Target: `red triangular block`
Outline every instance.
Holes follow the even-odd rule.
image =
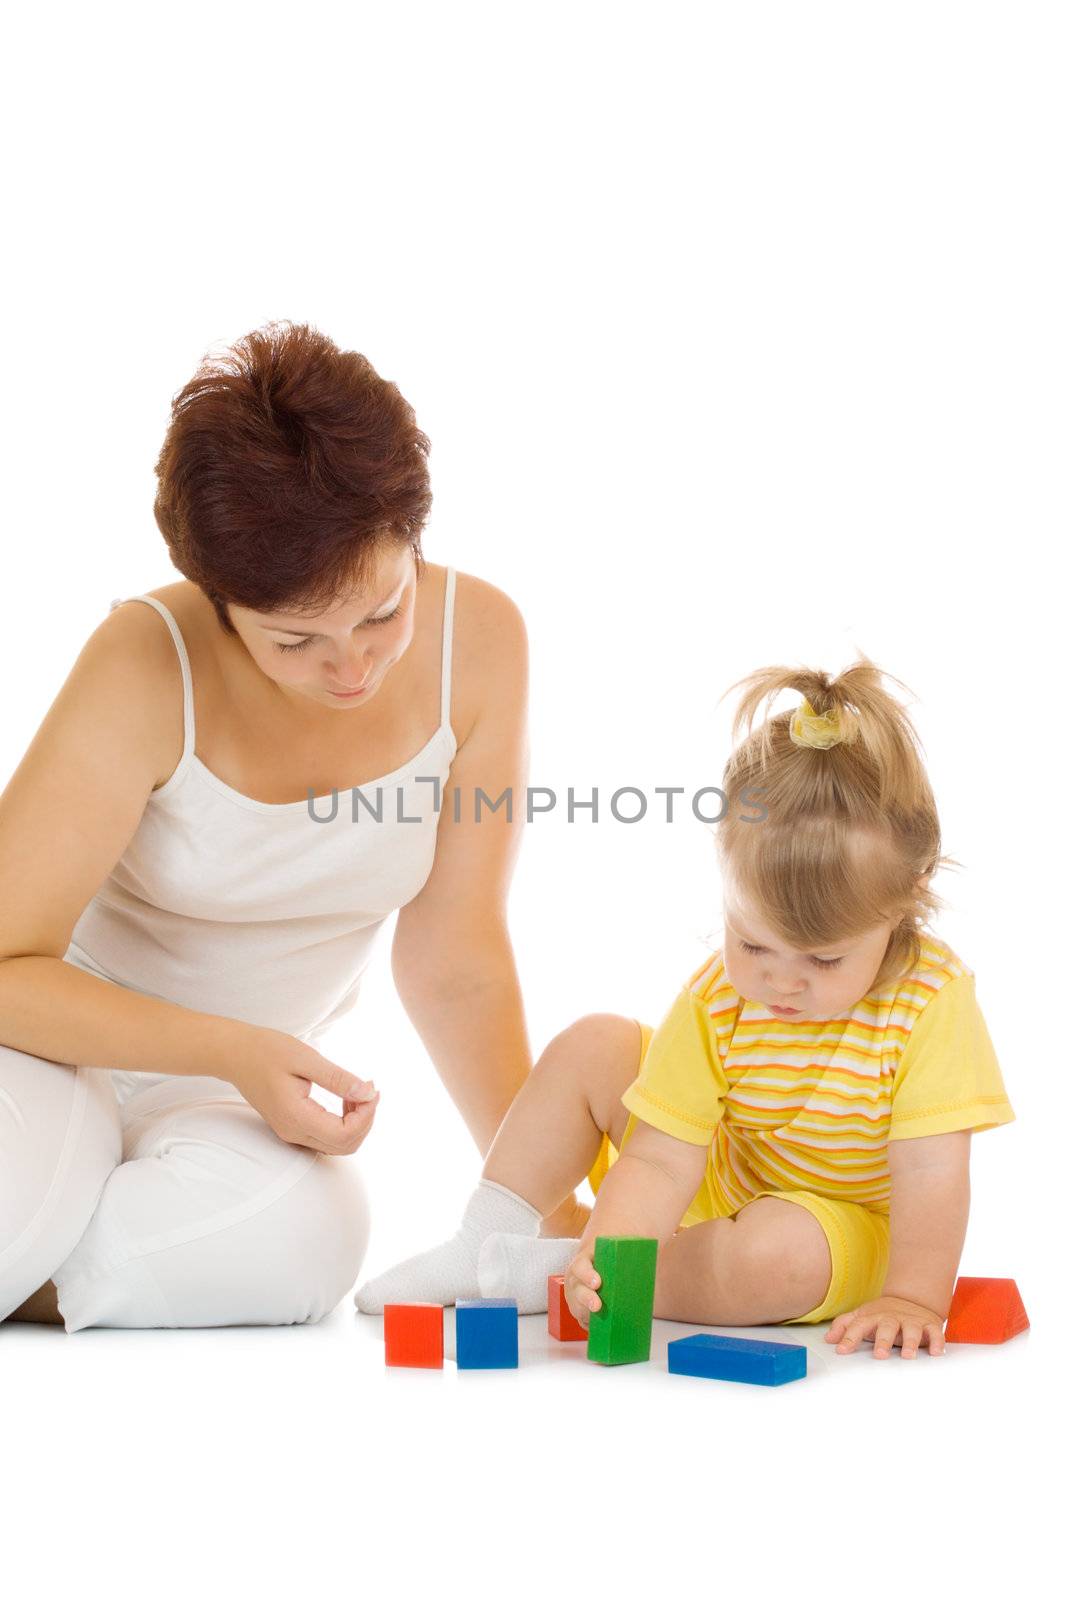
[[[987,1344],[1003,1343],[1029,1328],[1030,1324],[1018,1289],[1014,1279],[962,1277],[957,1279],[945,1331],[945,1341]]]

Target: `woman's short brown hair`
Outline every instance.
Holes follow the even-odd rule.
[[[153,511],[177,569],[207,594],[225,631],[237,633],[226,609],[229,602],[255,611],[315,615],[360,588],[383,542],[405,543],[414,553],[417,575],[424,568],[420,539],[432,503],[428,468],[429,440],[416,424],[414,411],[394,383],[382,379],[364,355],[344,350],[309,325],[275,321],[242,337],[221,355],[209,355],[172,402],[171,419],[155,469],[159,483]]]

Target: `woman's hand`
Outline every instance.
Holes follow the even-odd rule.
[[[825,1342],[837,1343],[837,1353],[850,1354],[865,1339],[874,1340],[874,1357],[888,1359],[893,1344],[900,1342],[902,1358],[915,1358],[918,1347],[927,1342],[931,1356],[944,1354],[943,1316],[933,1309],[896,1297],[881,1297],[837,1317],[825,1334]]]
[[[230,1067],[226,1076],[282,1140],[327,1154],[348,1155],[356,1151],[370,1132],[379,1097],[372,1081],[365,1082],[323,1056],[317,1049],[276,1029],[256,1028],[247,1048]],[[313,1082],[335,1094],[343,1100],[343,1115],[335,1115],[310,1097]]]
[[[590,1246],[584,1246],[568,1266],[564,1276],[564,1293],[569,1309],[582,1328],[588,1329],[591,1313],[600,1310],[602,1303],[596,1291],[601,1285],[601,1278],[594,1268]]]

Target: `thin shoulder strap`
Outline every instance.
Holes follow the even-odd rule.
[[[445,594],[442,646],[441,701],[441,724],[447,726],[450,722],[453,629],[455,585],[455,569],[451,566],[447,570]]]
[[[148,595],[127,597],[146,603],[156,609],[168,626],[179,657],[183,683],[183,714],[184,736],[182,759],[184,763],[195,746],[195,724],[191,668],[184,640],[179,627],[171,612],[163,603]],[[109,611],[126,602],[122,598],[112,600]]]

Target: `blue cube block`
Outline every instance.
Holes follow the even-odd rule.
[[[669,1341],[668,1348],[668,1371],[673,1373],[775,1386],[807,1376],[807,1349],[804,1345],[704,1334]]]
[[[518,1368],[518,1320],[517,1303],[515,1298],[460,1301],[456,1302],[456,1353],[457,1367],[463,1369]]]

